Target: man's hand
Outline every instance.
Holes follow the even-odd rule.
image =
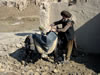
[[[52,31],[56,32],[56,28],[57,30],[56,26],[51,26],[51,31]]]

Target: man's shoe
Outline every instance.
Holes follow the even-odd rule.
[[[66,64],[69,64],[70,60],[70,58],[66,58],[66,60],[64,60],[65,65]]]

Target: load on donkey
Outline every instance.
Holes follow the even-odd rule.
[[[38,58],[34,56],[38,56],[42,58],[48,58],[48,55],[53,53],[56,54],[56,48],[58,40],[57,34],[56,31],[56,26],[50,26],[47,31],[43,26],[40,26],[39,28],[41,32],[39,33],[35,33],[28,36],[27,37],[25,40],[25,48],[26,56],[25,58],[28,59],[30,58],[26,58],[28,57],[33,58]]]

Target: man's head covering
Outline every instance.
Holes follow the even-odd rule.
[[[71,13],[65,10],[64,9],[61,13],[61,16],[63,16],[67,18],[69,18],[73,15]]]

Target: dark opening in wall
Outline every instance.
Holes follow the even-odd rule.
[[[86,3],[88,0],[85,0]]]
[[[61,2],[61,0],[58,0],[58,2]]]
[[[77,3],[77,0],[69,0],[69,6],[70,6]]]

